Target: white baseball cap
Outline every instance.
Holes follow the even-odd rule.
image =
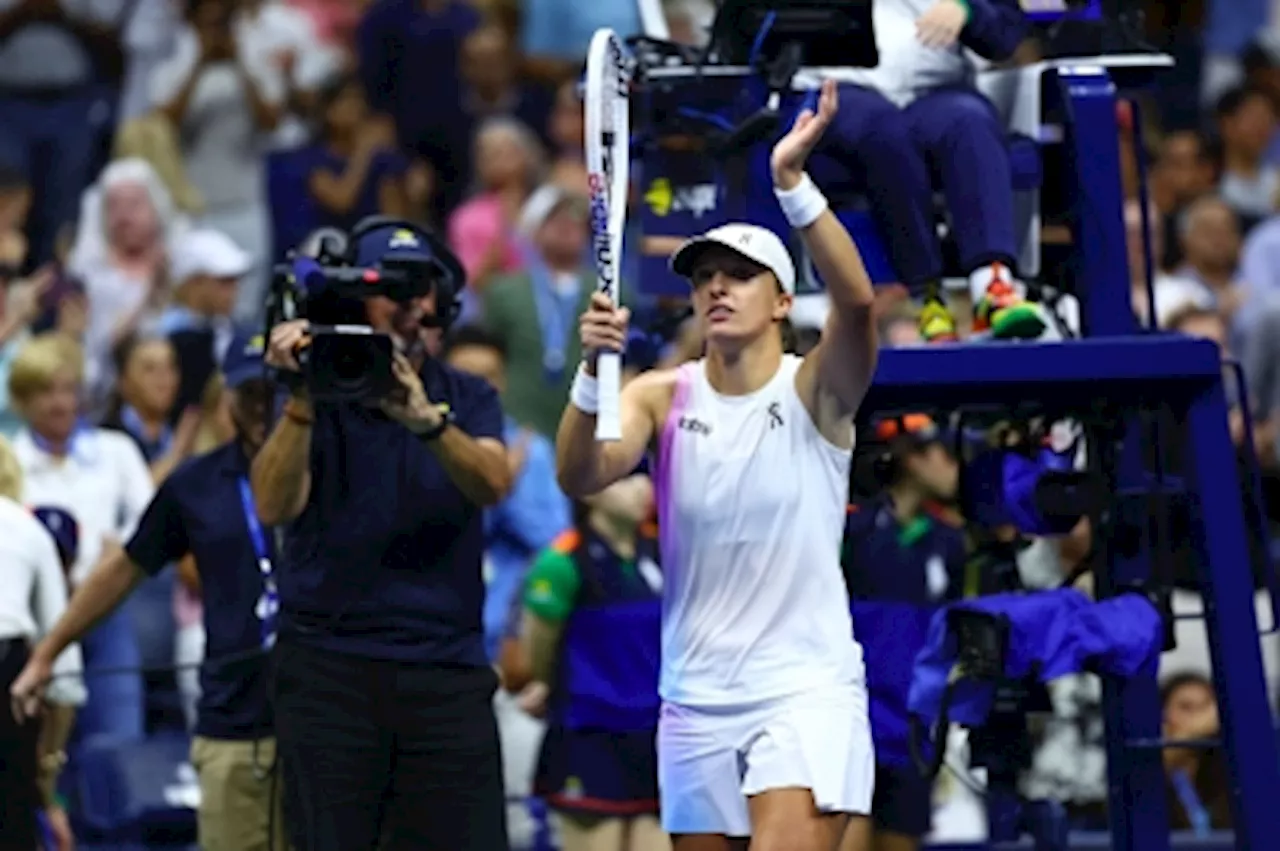
[[[184,233],[177,238],[171,248],[170,270],[173,281],[180,284],[197,275],[206,275],[216,278],[241,278],[253,268],[252,257],[221,231],[210,229],[194,229]]]
[[[691,277],[697,259],[706,248],[713,245],[720,245],[772,271],[787,294],[795,294],[796,272],[791,255],[780,238],[772,231],[763,227],[742,223],[732,223],[717,227],[700,236],[689,239],[671,256],[670,267],[674,273],[686,278]]]

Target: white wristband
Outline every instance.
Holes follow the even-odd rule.
[[[587,373],[585,364],[581,364],[577,371],[570,390],[570,400],[574,407],[589,415],[597,415],[599,408],[599,401],[598,382],[597,378]]]
[[[828,201],[805,172],[799,184],[789,190],[775,189],[775,195],[790,226],[794,229],[803,229],[813,224],[828,208]]]

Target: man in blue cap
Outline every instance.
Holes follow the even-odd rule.
[[[381,295],[364,300],[369,326],[396,340],[395,375],[400,385],[399,398],[381,402],[314,403],[299,381],[253,466],[252,483],[261,520],[285,528],[280,642],[276,650],[275,705],[291,838],[298,851],[346,851],[372,848],[507,851],[502,768],[492,701],[498,680],[486,657],[482,624],[483,508],[500,503],[510,488],[511,474],[503,442],[504,420],[496,392],[484,379],[458,371],[435,357],[465,275],[456,259],[435,235],[399,222],[358,228],[350,259],[360,268],[379,269],[392,260],[415,261],[434,272],[426,295],[398,304]],[[309,343],[307,323],[293,320],[271,329],[267,361],[278,369],[299,371],[298,351]]]
[[[263,340],[259,337],[233,339],[224,358],[223,373],[236,435],[231,442],[186,462],[165,480],[145,511],[135,533],[124,549],[111,551],[77,590],[58,624],[34,650],[30,662],[11,690],[16,706],[29,715],[39,710],[39,697],[51,674],[52,660],[122,602],[141,581],[189,555],[193,557],[202,591],[207,660],[201,672],[201,693],[191,759],[199,776],[202,798],[198,814],[199,844],[206,851],[282,851],[285,847],[280,806],[282,786],[274,771],[276,750],[263,649],[274,642],[276,601],[274,536],[258,519],[248,482],[250,462],[262,445],[271,388],[263,376]]]

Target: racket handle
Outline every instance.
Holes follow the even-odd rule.
[[[615,442],[621,439],[620,405],[621,355],[616,352],[600,353],[597,363],[598,408],[596,418],[596,440],[600,442]]]

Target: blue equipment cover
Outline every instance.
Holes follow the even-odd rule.
[[[1042,682],[1085,670],[1127,678],[1139,673],[1153,675],[1163,646],[1163,629],[1160,616],[1150,602],[1138,594],[1125,594],[1096,603],[1072,588],[1045,592],[1002,594],[960,602],[948,607],[1004,616],[1010,625],[1004,675],[1017,680],[1033,674]],[[944,695],[956,672],[948,720],[970,727],[981,725],[990,710],[996,689],[995,682],[974,680],[955,670],[959,651],[944,610],[933,616],[926,645],[917,657],[908,699],[909,712],[931,725],[938,720]]]

